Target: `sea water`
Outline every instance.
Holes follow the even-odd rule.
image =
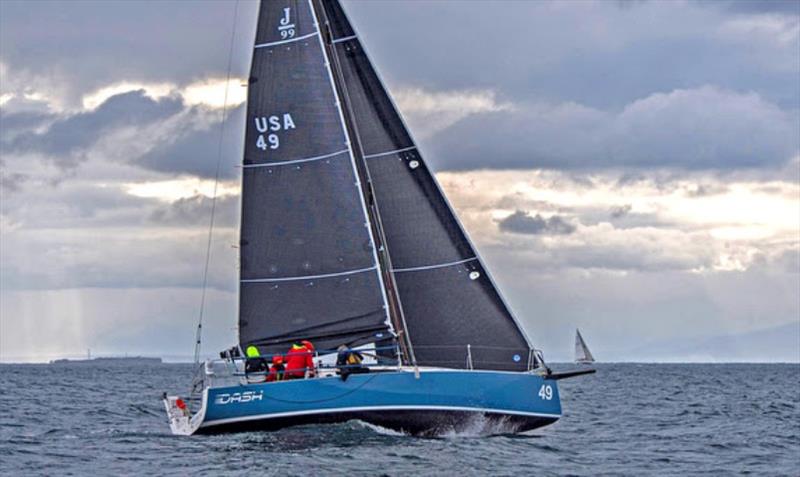
[[[184,392],[189,385],[192,366],[183,364],[131,365],[62,364],[58,365],[0,365],[0,475],[265,475],[296,476],[329,475],[510,475],[800,475],[800,364],[599,364],[597,374],[560,381],[563,416],[556,424],[522,435],[503,434],[503,429],[491,429],[491,436],[480,421],[467,432],[445,434],[437,438],[416,438],[357,422],[336,425],[295,427],[277,431],[210,436],[172,437],[160,398],[163,391]]]

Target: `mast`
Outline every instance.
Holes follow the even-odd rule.
[[[340,105],[361,188],[361,192],[365,203],[378,260],[392,324],[399,339],[398,343],[407,362],[416,367],[416,360],[410,338],[408,334],[400,298],[392,271],[392,265],[381,218],[375,198],[372,181],[365,161],[363,148],[354,117],[354,113],[344,80],[339,58],[332,49],[332,32],[322,0],[310,0],[320,33],[324,51],[331,74],[336,95]]]

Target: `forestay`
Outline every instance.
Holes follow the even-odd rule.
[[[284,351],[287,343],[297,338],[310,339],[320,348],[387,338],[392,334],[382,279],[378,267],[374,243],[354,161],[312,7],[308,0],[261,1],[249,83],[242,185],[242,199],[239,334],[241,345],[259,344],[263,352]]]
[[[528,365],[530,344],[497,290],[420,154],[338,1],[323,1],[330,31],[324,36],[332,43],[339,62],[345,91],[341,95],[352,111],[355,149],[366,163],[382,225],[408,333],[418,364],[451,367],[469,367],[466,345],[470,345],[472,366],[479,369],[524,370]]]

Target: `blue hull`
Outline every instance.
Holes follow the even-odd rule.
[[[299,424],[341,422],[356,419],[392,429],[419,435],[432,435],[473,425],[476,419],[503,432],[522,432],[555,422],[562,414],[556,381],[531,374],[509,372],[429,370],[420,372],[419,378],[409,371],[394,371],[352,375],[345,381],[334,377],[212,388],[208,389],[202,421],[196,433],[236,432],[246,430],[272,430]]]

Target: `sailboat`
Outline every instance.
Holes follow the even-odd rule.
[[[575,342],[575,363],[580,364],[591,364],[595,362],[595,360],[578,329],[576,329]]]
[[[419,151],[338,0],[261,0],[248,87],[241,204],[238,345],[201,365],[189,396],[163,395],[172,431],[181,435],[276,429],[297,424],[341,422],[354,419],[415,435],[431,435],[477,421],[502,425],[504,432],[523,432],[553,423],[562,415],[557,381],[577,373],[552,374],[500,293]],[[266,382],[248,370],[243,351],[255,348],[262,360],[281,354],[300,339],[314,344],[314,377]],[[330,359],[341,348],[362,350],[372,361],[347,376]]]

